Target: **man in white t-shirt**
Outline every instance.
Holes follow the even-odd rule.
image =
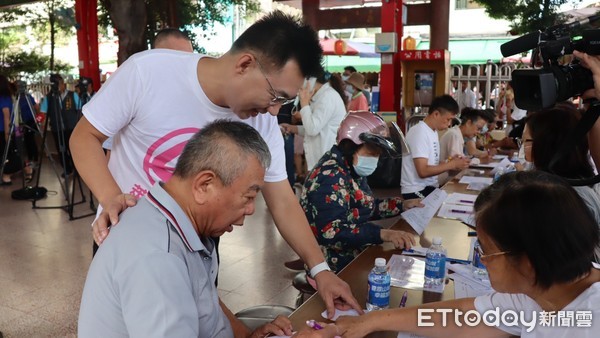
[[[448,128],[458,112],[458,104],[450,95],[444,95],[435,98],[432,102],[427,117],[407,131],[406,140],[410,150],[410,154],[403,156],[402,162],[401,185],[403,199],[424,198],[439,186],[437,175],[451,170],[468,168],[469,160],[463,157],[455,157],[447,161],[444,159],[440,160],[440,145],[437,131]]]
[[[461,81],[461,91],[459,97],[458,106],[459,104],[459,111],[463,111],[461,110],[466,107],[473,108],[477,108],[477,98],[475,93],[469,87],[468,81]]]
[[[486,123],[478,110],[468,108],[463,110],[462,110],[460,118],[461,124],[448,129],[440,139],[440,158],[445,159],[469,155],[467,154],[465,147],[465,140],[470,140],[480,133]]]
[[[273,162],[265,174],[264,197],[280,233],[310,268],[330,316],[334,315],[334,305],[344,309],[352,307],[362,312],[348,285],[330,271],[311,231],[305,216],[287,181],[282,136],[275,116],[282,105],[293,101],[305,77],[316,75],[321,69],[322,52],[316,32],[309,26],[276,10],[255,23],[240,36],[226,54],[218,58],[164,49],[156,49],[135,54],[123,63],[82,111],[84,115],[74,132],[72,142],[74,160],[80,174],[99,201],[103,210],[92,227],[95,242],[100,243],[108,236],[108,224],[117,224],[119,213],[142,197],[155,182],[167,180],[172,174],[179,156],[188,139],[206,124],[217,119],[242,120],[258,130],[270,148]],[[101,144],[106,138],[114,136],[110,160],[107,167]]]

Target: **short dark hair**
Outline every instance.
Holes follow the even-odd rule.
[[[555,107],[530,114],[525,121],[533,140],[532,145],[532,152],[533,162],[536,168],[544,171],[551,172],[562,177],[574,179],[587,178],[594,176],[594,173],[588,157],[588,143],[585,137],[580,138],[573,149],[559,159],[554,166],[550,169],[550,163],[559,148],[569,139],[570,135],[578,123],[581,115],[575,107],[566,105],[556,105]]]
[[[164,28],[157,32],[154,38],[153,45],[153,49],[156,44],[161,42],[161,41],[170,37],[182,39],[189,41],[191,40],[187,34],[175,28]]]
[[[298,17],[291,16],[279,11],[273,11],[262,18],[249,27],[233,44],[231,52],[250,51],[259,54],[260,58],[268,61],[263,64],[269,71],[273,65],[279,70],[290,60],[296,61],[304,77],[317,76],[322,72],[322,65],[323,53],[316,31]]]
[[[557,283],[570,282],[588,273],[591,267],[595,249],[599,241],[598,226],[586,204],[566,181],[558,176],[540,171],[522,171],[502,175],[498,181],[482,191],[475,202],[477,230],[488,235],[497,247],[502,251],[507,251],[507,258],[516,262],[519,257],[527,257],[535,271],[535,284],[545,289]]]
[[[270,164],[271,158],[268,146],[258,132],[246,123],[222,119],[218,119],[206,125],[188,141],[176,165],[174,175],[184,178],[191,177],[204,170],[212,170],[219,178],[225,186],[229,186],[246,168],[249,157],[254,156],[265,170]]]
[[[357,69],[355,67],[351,66],[348,66],[344,67],[345,72],[346,70],[352,73],[356,73],[357,71]]]
[[[428,115],[439,109],[443,109],[455,115],[459,113],[459,108],[458,104],[455,99],[448,95],[440,95],[442,96],[435,97],[432,102],[429,108]]]
[[[468,107],[464,107],[466,108],[463,108],[460,115],[461,125],[465,125],[467,121],[472,121],[470,122],[475,123],[481,118],[483,118],[480,110],[475,109]]]
[[[13,94],[7,77],[4,75],[0,74],[0,96],[10,96]]]
[[[482,116],[486,121],[488,123],[494,123],[496,119],[496,113],[494,109],[487,109],[481,110]]]

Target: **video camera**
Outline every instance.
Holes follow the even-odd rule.
[[[20,94],[25,94],[27,90],[27,84],[25,81],[21,80],[17,80],[16,83],[17,89],[17,93]]]
[[[51,87],[51,92],[56,93],[60,92],[59,91],[59,83],[63,80],[61,76],[58,74],[51,74],[49,78]]]
[[[80,95],[87,92],[88,85],[92,83],[92,79],[88,77],[80,77],[80,78],[76,86],[79,90]]]
[[[594,87],[592,73],[576,60],[566,64],[560,63],[562,57],[569,55],[575,50],[587,53],[591,55],[600,55],[600,29],[593,29],[583,30],[580,34],[572,36],[573,32],[578,30],[581,25],[591,23],[600,19],[600,15],[594,15],[583,20],[568,24],[563,24],[550,27],[543,32],[539,31],[530,33],[505,43],[501,47],[501,53],[505,57],[534,49],[532,56],[532,67],[540,59],[543,63],[542,68],[532,69],[517,69],[512,72],[512,85],[515,96],[515,103],[519,108],[534,111],[553,106],[558,101],[563,101],[575,96],[579,96],[585,91]]]

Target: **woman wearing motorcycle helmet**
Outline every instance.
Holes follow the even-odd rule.
[[[399,197],[376,199],[367,183],[367,177],[375,171],[379,156],[398,156],[395,145],[388,139],[388,127],[380,117],[370,112],[351,112],[343,119],[337,134],[337,143],[322,157],[306,179],[301,196],[301,204],[319,244],[322,248],[330,268],[337,272],[345,266],[357,255],[368,246],[390,241],[398,248],[410,248],[415,242],[412,234],[402,231],[383,229],[370,221],[396,216],[406,209],[421,205],[419,199],[404,201]]]

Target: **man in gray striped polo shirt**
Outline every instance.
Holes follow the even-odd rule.
[[[173,176],[168,182],[156,184],[136,206],[125,211],[107,239],[97,253],[90,266],[82,297],[78,328],[78,337],[209,337],[258,336],[291,334],[291,322],[282,316],[251,333],[219,300],[215,283],[218,266],[212,238],[233,230],[233,225],[242,225],[245,216],[254,213],[254,200],[264,183],[264,173],[271,159],[268,147],[256,130],[244,123],[221,120],[217,120],[204,128],[190,139],[180,157]]]

